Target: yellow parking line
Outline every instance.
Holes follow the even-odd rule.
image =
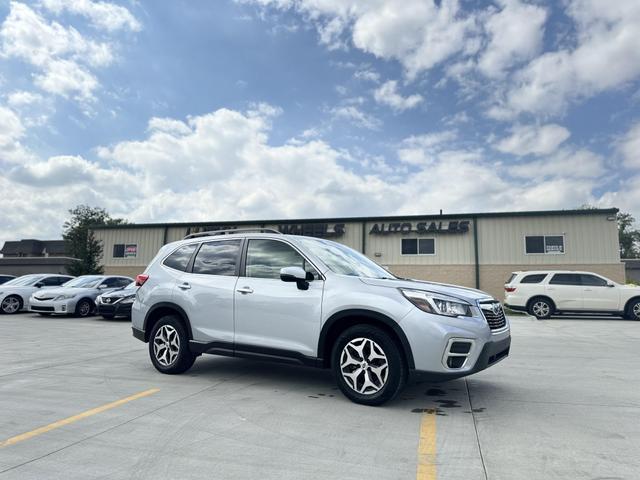
[[[436,480],[436,417],[435,412],[426,412],[421,418],[420,435],[418,449],[417,474],[416,476],[417,480]]]
[[[0,442],[0,448],[6,447],[32,438],[39,435],[72,423],[117,407],[129,402],[135,400],[151,395],[158,392],[159,388],[153,388],[107,404],[86,411],[81,413],[55,422],[28,432],[15,436]]]

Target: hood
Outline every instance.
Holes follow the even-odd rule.
[[[110,292],[102,294],[101,297],[106,298],[104,297],[115,298],[120,298],[135,295],[137,290],[120,288],[122,289],[120,289]]]
[[[365,283],[371,285],[395,288],[403,288],[427,291],[455,297],[473,304],[478,300],[495,300],[492,296],[487,293],[480,290],[460,286],[441,283],[409,279],[384,279],[360,278]]]
[[[48,298],[66,294],[83,295],[93,295],[97,294],[99,290],[94,288],[83,288],[61,287],[59,288],[43,289],[38,291],[34,293],[34,298]]]

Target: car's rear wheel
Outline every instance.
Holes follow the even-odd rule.
[[[628,306],[627,313],[627,318],[631,319],[632,320],[640,320],[640,300],[635,300]]]
[[[91,300],[87,299],[82,299],[77,303],[75,311],[75,315],[79,317],[87,317],[91,315],[94,310],[95,306]]]
[[[553,304],[549,300],[545,298],[540,297],[534,299],[530,301],[528,311],[529,314],[539,319],[548,319],[552,314],[554,310]]]
[[[375,327],[367,325],[357,325],[344,331],[338,338],[334,345],[331,358],[333,371],[339,387],[345,396],[355,403],[374,406],[382,404],[394,398],[405,384],[407,375],[406,366],[401,351],[391,337],[384,331]]]
[[[2,313],[9,314],[13,314],[17,313],[22,309],[23,305],[22,299],[16,295],[9,295],[3,299],[0,305],[0,309]]]
[[[194,363],[196,356],[189,350],[189,339],[186,331],[182,323],[176,316],[168,315],[159,319],[151,331],[149,345],[149,352],[151,360],[155,368],[159,371],[166,374],[178,374],[187,371]]]

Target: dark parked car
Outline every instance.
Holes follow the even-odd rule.
[[[108,293],[103,294],[97,297],[96,301],[97,311],[99,315],[106,319],[111,319],[115,317],[124,317],[131,318],[131,307],[135,298],[135,295],[138,288],[134,281],[125,287]]]
[[[0,275],[0,285],[5,283],[17,277],[10,275]]]

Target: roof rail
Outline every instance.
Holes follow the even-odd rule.
[[[264,233],[283,234],[279,231],[274,229],[268,228],[241,228],[239,229],[235,229],[219,230],[199,232],[190,234],[184,237],[185,240],[188,239],[203,237],[207,236],[228,235],[238,233],[248,233],[253,232]]]

